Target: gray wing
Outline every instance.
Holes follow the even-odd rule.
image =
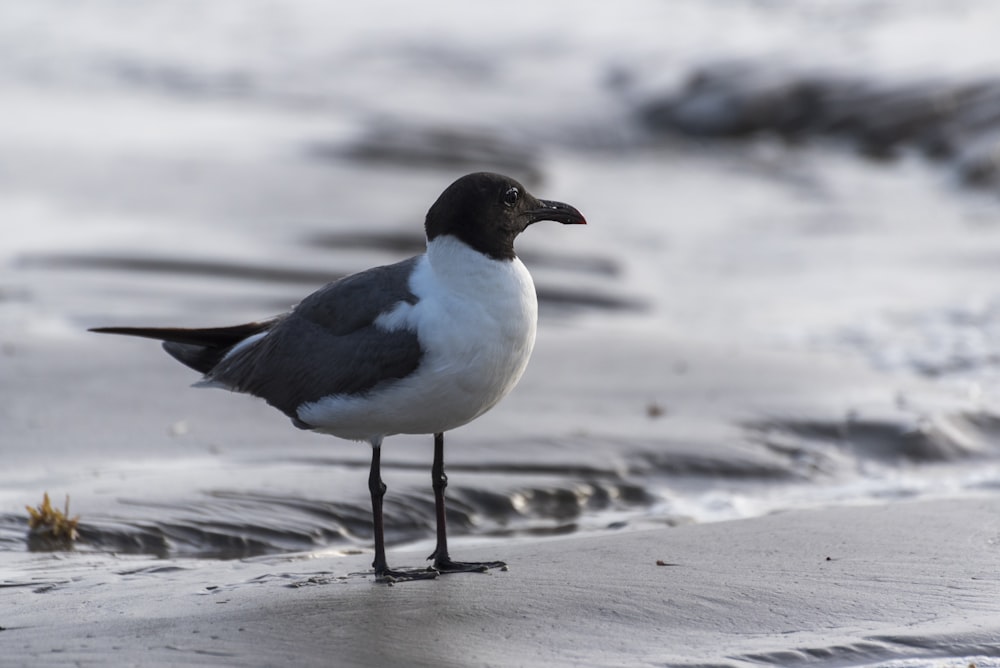
[[[264,336],[226,357],[205,376],[207,381],[260,397],[296,420],[299,406],[331,395],[364,393],[381,383],[406,376],[417,368],[423,355],[416,332],[405,330],[386,331],[374,325],[375,319],[401,302],[416,303],[417,299],[408,289],[408,279],[420,257],[416,257],[396,264],[373,268],[331,283],[306,298],[288,315],[278,320]]]

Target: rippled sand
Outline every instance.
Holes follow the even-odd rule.
[[[459,546],[471,558],[503,556],[512,565],[508,572],[456,575],[386,587],[361,574],[371,555],[291,555],[233,562],[163,561],[84,554],[42,560],[4,553],[2,565],[18,575],[18,585],[7,585],[5,597],[16,604],[5,616],[4,657],[15,666],[105,662],[136,664],[443,666],[494,665],[714,665],[997,666],[1000,630],[995,606],[1000,587],[996,571],[998,502],[988,501],[917,503],[786,513],[759,519],[593,536]],[[425,552],[404,551],[393,556],[401,563],[419,565]]]

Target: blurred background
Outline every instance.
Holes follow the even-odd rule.
[[[588,217],[588,227],[535,226],[519,240],[519,252],[535,277],[543,312],[534,364],[509,402],[450,437],[455,532],[485,539],[729,519],[802,506],[1000,493],[1000,423],[994,408],[1000,381],[1000,85],[999,6],[986,0],[800,2],[791,0],[448,3],[369,2],[350,7],[314,0],[33,1],[0,5],[0,453],[0,548],[23,550],[27,504],[71,494],[85,543],[96,549],[173,556],[233,557],[367,543],[366,447],[301,433],[260,402],[185,387],[196,379],[149,342],[96,337],[84,331],[98,325],[227,325],[280,313],[327,280],[421,252],[423,215],[442,189],[464,173],[491,169],[520,179],[537,196],[571,202]],[[395,543],[431,538],[430,438],[398,437],[387,442],[390,532]]]

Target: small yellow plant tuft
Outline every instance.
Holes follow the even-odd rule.
[[[69,518],[69,494],[66,495],[65,510],[60,510],[52,506],[49,496],[46,491],[43,498],[43,502],[36,508],[26,506],[29,516],[29,549],[33,551],[48,551],[72,549],[73,544],[79,537],[77,529],[79,521],[79,516]]]

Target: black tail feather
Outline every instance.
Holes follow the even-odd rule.
[[[89,329],[93,332],[133,336],[161,340],[165,351],[182,363],[202,373],[208,373],[225,355],[234,346],[248,337],[271,328],[276,320],[268,320],[227,327],[199,329],[179,328],[104,327]]]

